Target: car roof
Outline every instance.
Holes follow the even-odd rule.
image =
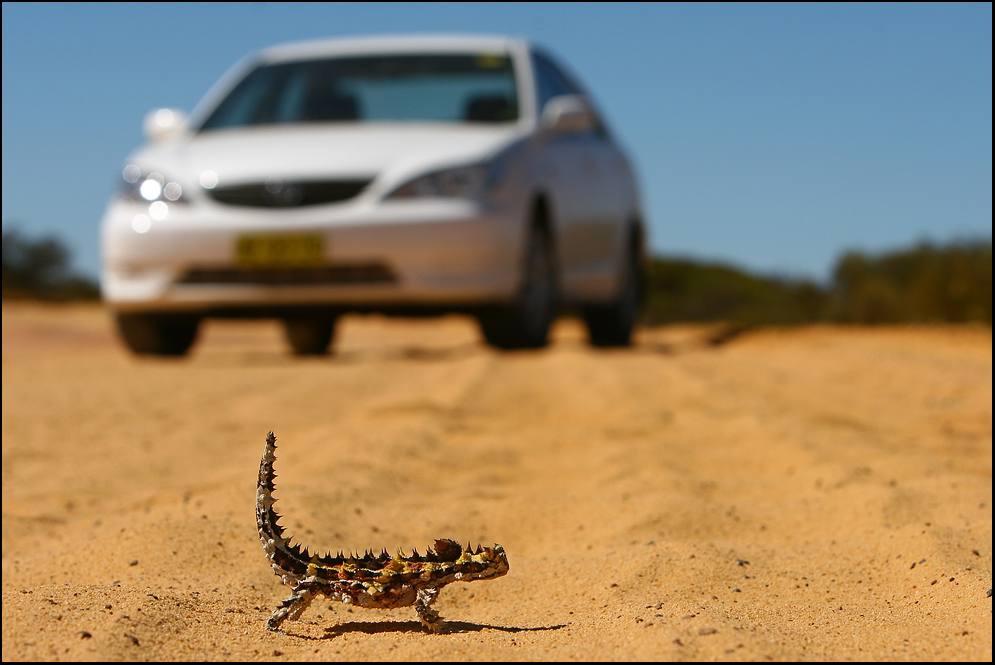
[[[276,62],[348,55],[425,52],[506,52],[528,45],[524,40],[502,36],[454,34],[420,34],[416,35],[391,35],[336,38],[288,43],[271,46],[258,52],[258,60],[264,62]]]

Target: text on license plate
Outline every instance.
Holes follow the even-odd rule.
[[[325,262],[324,237],[319,234],[270,234],[241,236],[237,239],[235,251],[236,264],[240,268],[294,268],[317,267]]]

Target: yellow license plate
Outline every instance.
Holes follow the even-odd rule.
[[[237,239],[235,251],[236,263],[239,268],[251,269],[268,268],[296,268],[317,267],[323,265],[325,261],[324,238],[318,234],[269,234],[244,236]]]

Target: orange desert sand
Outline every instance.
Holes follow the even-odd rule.
[[[333,356],[303,359],[289,355],[276,322],[208,322],[190,357],[178,360],[135,358],[117,342],[107,312],[97,306],[3,305],[3,660],[524,660],[828,660],[990,660],[992,654],[991,503],[992,336],[990,327],[812,328],[749,331],[720,345],[707,343],[715,328],[678,326],[642,329],[632,350],[592,350],[576,320],[560,321],[546,350],[502,354],[483,345],[472,319],[457,316],[423,320],[345,317]],[[444,588],[436,607],[449,623],[449,634],[424,634],[412,609],[362,610],[321,599],[280,635],[264,630],[264,621],[289,592],[272,572],[257,538],[254,516],[255,481],[265,436],[272,429],[278,436],[277,507],[290,534],[319,550],[420,549],[441,537],[505,546],[511,566],[507,577]]]

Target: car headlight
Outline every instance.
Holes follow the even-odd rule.
[[[480,198],[497,184],[502,174],[500,165],[496,162],[492,162],[442,170],[423,175],[407,182],[390,193],[387,198],[395,199],[402,198]]]
[[[143,172],[141,168],[134,164],[129,164],[124,167],[122,174],[121,196],[126,199],[141,202],[158,202],[185,203],[182,187],[176,182],[168,179],[158,172]]]

